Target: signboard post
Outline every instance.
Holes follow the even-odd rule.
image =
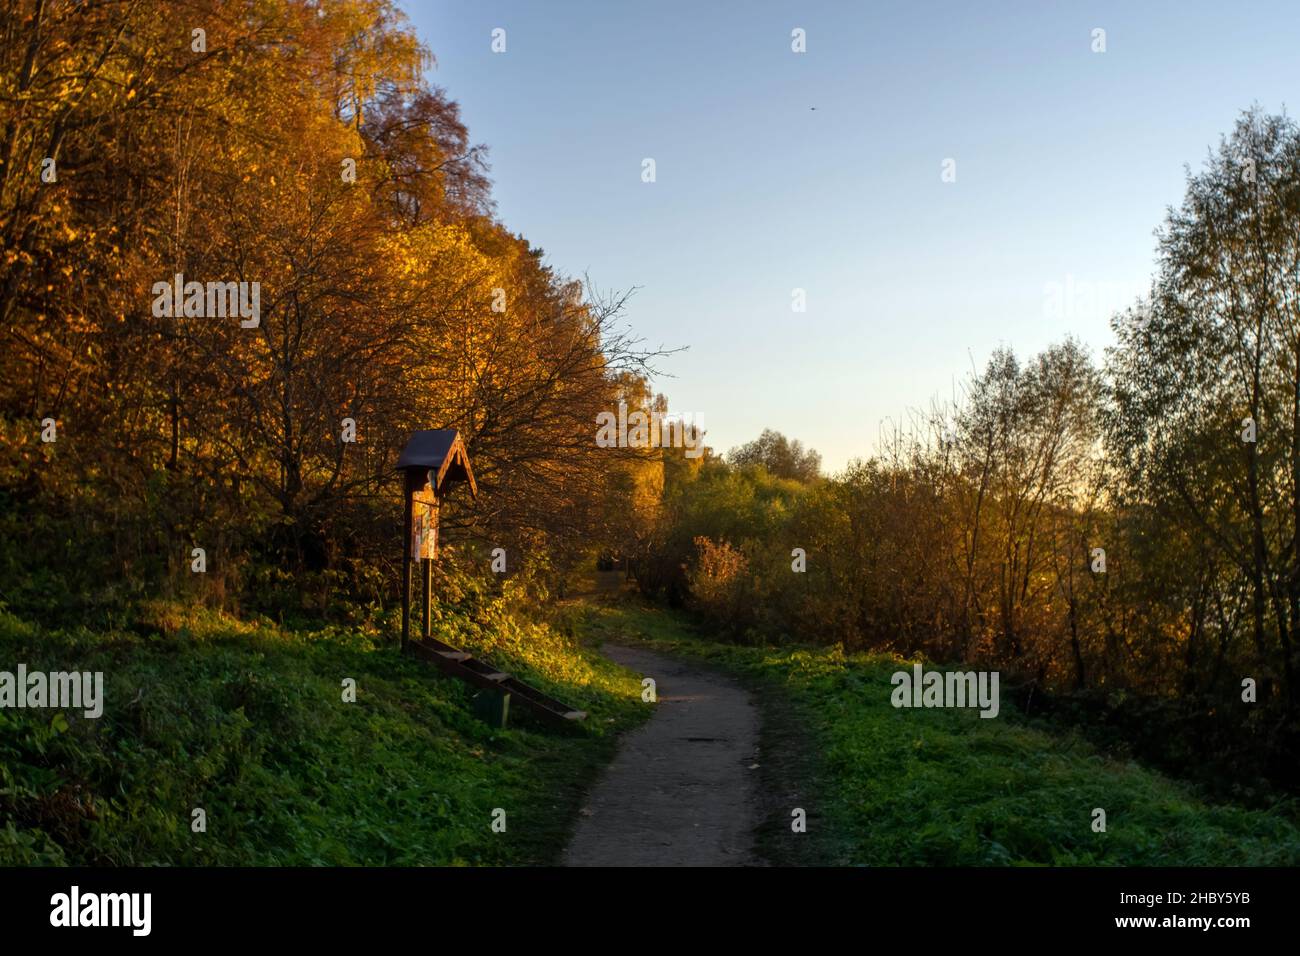
[[[416,560],[421,562],[423,580],[422,597],[422,636],[427,638],[431,635],[432,565],[437,556],[437,547],[439,512],[437,494],[427,489],[414,492],[412,504],[413,515],[412,524],[412,546]]]

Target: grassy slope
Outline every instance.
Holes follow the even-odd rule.
[[[975,711],[894,709],[889,702],[891,674],[907,665],[887,656],[843,655],[834,649],[742,648],[699,641],[679,618],[658,609],[608,608],[599,611],[598,632],[622,640],[641,639],[660,649],[693,656],[736,673],[754,688],[764,715],[765,789],[806,802],[775,801],[759,841],[773,862],[887,865],[1295,865],[1300,862],[1300,830],[1293,805],[1266,812],[1205,803],[1192,788],[1136,765],[1108,760],[1080,738],[1031,728],[1005,701],[998,719],[980,719]],[[808,834],[790,832],[790,806],[808,810]],[[1090,816],[1096,806],[1107,811],[1107,833],[1093,833]]]
[[[104,670],[107,712],[99,721],[47,711],[0,710],[0,864],[490,864],[551,862],[563,846],[584,790],[613,751],[614,734],[647,717],[636,680],[553,629],[498,617],[475,624],[448,616],[438,626],[446,640],[477,650],[593,714],[584,733],[562,736],[517,722],[510,731],[493,731],[469,715],[470,689],[354,630],[292,631],[179,609],[157,626],[104,632],[45,630],[0,612],[0,669]],[[980,720],[973,712],[896,710],[889,705],[889,675],[901,665],[890,658],[840,655],[833,650],[739,648],[696,640],[678,617],[656,610],[604,607],[587,611],[592,636],[638,639],[724,667],[754,685],[764,712],[763,771],[769,818],[759,837],[768,856],[780,863],[925,864],[1295,864],[1300,861],[1300,833],[1292,811],[1259,812],[1206,804],[1190,788],[1139,767],[1107,760],[1081,740],[1029,728],[1006,703],[998,720]],[[809,833],[790,833],[791,806],[808,810]],[[1107,809],[1108,833],[1094,834],[1089,824],[1095,806]],[[343,704],[340,684],[346,676],[358,681],[358,703]],[[489,822],[496,806],[507,810],[508,832],[494,835]],[[208,832],[190,833],[190,809],[207,810]]]
[[[43,863],[277,865],[352,864],[387,865],[547,863],[562,849],[585,787],[613,751],[614,733],[645,717],[636,680],[550,628],[499,618],[486,627],[445,619],[439,629],[444,638],[476,649],[592,714],[584,731],[567,734],[526,727],[513,713],[511,730],[494,731],[471,716],[469,688],[354,631],[297,632],[175,609],[161,627],[105,632],[44,630],[0,611],[0,669],[104,671],[106,711],[98,721],[54,711],[0,710],[0,865]],[[341,681],[351,676],[358,684],[357,703],[343,703]],[[206,809],[207,833],[190,832],[193,807]],[[491,832],[492,810],[506,809],[507,832]]]

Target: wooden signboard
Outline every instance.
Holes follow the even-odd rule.
[[[422,634],[426,640],[431,636],[432,564],[437,558],[438,543],[439,501],[456,483],[466,483],[474,497],[477,491],[467,452],[458,431],[452,428],[414,431],[398,458],[397,470],[404,475],[402,602],[402,647],[407,648],[410,635],[410,621],[413,561],[421,562],[423,583]]]

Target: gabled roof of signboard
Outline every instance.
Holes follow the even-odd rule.
[[[456,429],[418,430],[413,433],[401,453],[396,466],[398,470],[428,469],[431,473],[432,483],[436,492],[441,494],[445,485],[452,482],[466,481],[473,496],[477,497],[477,489],[465,444]]]

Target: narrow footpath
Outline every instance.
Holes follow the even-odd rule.
[[[657,701],[653,718],[623,739],[617,755],[588,798],[563,862],[570,866],[735,866],[756,864],[752,833],[758,820],[757,782],[758,714],[747,692],[732,680],[689,663],[645,650],[605,644],[603,651],[611,659],[656,681]]]

